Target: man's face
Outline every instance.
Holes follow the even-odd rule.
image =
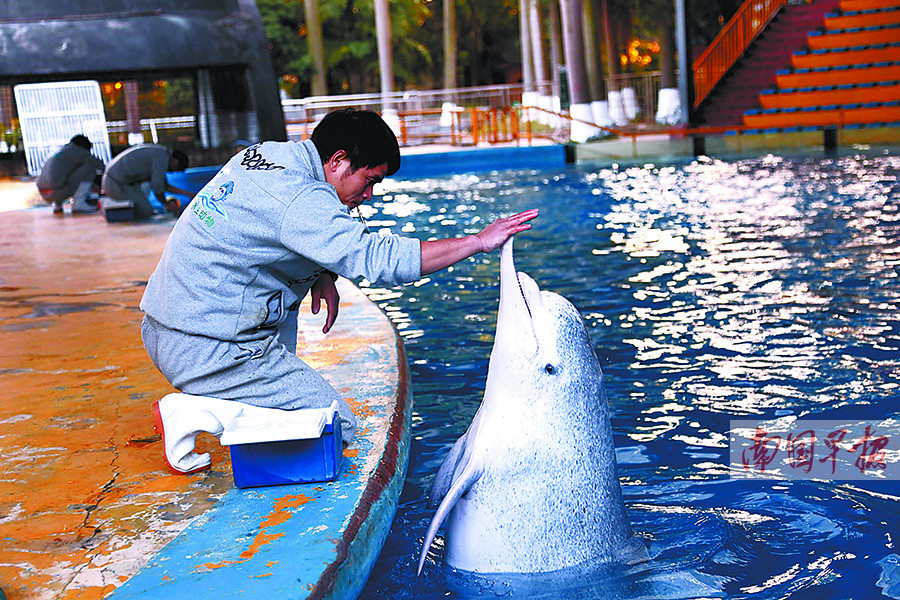
[[[372,197],[374,185],[382,181],[386,175],[388,168],[386,163],[375,167],[363,167],[353,170],[348,159],[343,155],[343,151],[339,151],[325,164],[326,181],[333,185],[342,203],[352,209],[367,201]]]

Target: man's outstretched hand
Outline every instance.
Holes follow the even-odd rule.
[[[513,235],[532,228],[528,222],[538,216],[538,209],[532,209],[508,217],[497,219],[476,235],[471,235],[461,238],[452,238],[437,240],[421,241],[421,274],[426,275],[446,268],[480,252],[489,252],[499,247]]]
[[[531,225],[527,222],[537,217],[539,213],[538,209],[532,209],[507,217],[498,219],[490,224],[482,231],[475,236],[481,241],[482,247],[481,252],[490,252],[504,244],[512,235],[530,229]]]

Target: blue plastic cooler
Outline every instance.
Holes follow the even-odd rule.
[[[343,453],[340,422],[336,409],[332,407],[328,409],[303,409],[295,411],[286,411],[289,417],[277,423],[241,417],[230,423],[220,438],[221,443],[230,447],[234,482],[239,488],[328,481],[336,478],[341,469]]]

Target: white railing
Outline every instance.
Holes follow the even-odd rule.
[[[629,105],[621,108],[633,123],[651,123],[655,121],[661,77],[659,71],[641,74],[628,74],[620,75],[614,78],[605,78],[606,90],[622,92],[627,89],[633,90],[633,97],[630,92],[626,97],[624,93],[618,97],[625,103],[629,103]],[[635,106],[630,105],[633,100]]]
[[[150,135],[150,140],[154,143],[158,143],[159,139],[158,134],[159,130],[177,129],[194,129],[196,122],[196,118],[193,115],[189,116],[183,116],[143,119],[140,120],[142,134],[146,130]],[[126,121],[107,121],[107,128],[110,133],[122,133],[127,132],[127,125]]]
[[[367,94],[323,96],[283,100],[282,104],[289,139],[300,140],[308,137],[317,123],[328,113],[337,109],[351,107],[375,111],[381,114],[397,130],[403,129],[408,144],[412,145],[426,141],[453,143],[452,119],[459,119],[459,109],[476,108],[496,109],[513,107],[522,103],[523,89],[521,85],[505,84],[451,89],[415,90],[385,94]],[[464,116],[466,124],[457,124],[461,127],[467,127],[469,116]],[[549,91],[549,81],[543,86]]]
[[[492,134],[485,127],[485,118],[492,118],[491,111],[502,111],[522,105],[523,87],[519,84],[505,84],[443,90],[416,90],[387,94],[361,94],[324,96],[283,100],[282,104],[289,140],[305,140],[324,115],[336,109],[351,107],[376,111],[393,120],[403,145],[412,145],[427,143],[471,143],[473,139],[488,140]],[[656,73],[625,75],[605,80],[609,91],[633,90],[635,94],[629,96],[630,105],[625,111],[634,123],[652,123],[656,112],[660,75]],[[141,129],[147,140],[158,143],[160,131],[180,129],[192,131],[196,128],[197,117],[190,115],[141,119]],[[566,139],[568,123],[564,120],[534,125],[534,136]],[[526,138],[526,129],[543,114],[537,111],[524,111],[519,133],[522,138]],[[113,135],[127,132],[127,122],[118,120],[107,122],[108,132]],[[537,87],[537,93],[550,96],[551,82],[542,82]],[[472,130],[482,128],[480,135],[472,136]]]

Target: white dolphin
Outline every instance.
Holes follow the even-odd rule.
[[[442,499],[427,531],[417,568],[420,574],[430,545],[445,518],[445,561],[456,569],[484,573],[532,573],[553,571],[589,561],[635,563],[647,558],[645,543],[631,532],[618,479],[608,405],[600,365],[578,310],[561,295],[541,290],[527,274],[515,272],[512,237],[500,250],[500,299],[496,333],[483,400],[467,432],[457,441],[439,470],[432,489],[431,502]]]

